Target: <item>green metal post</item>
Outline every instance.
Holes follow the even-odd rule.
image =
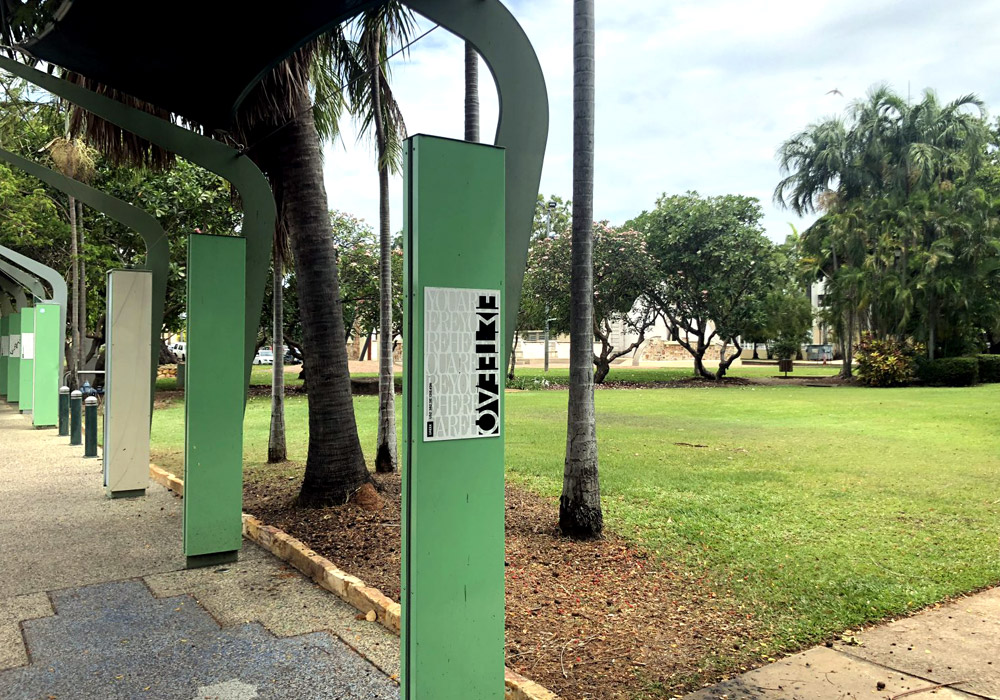
[[[70,435],[70,387],[64,386],[59,389],[59,400],[58,431],[59,436],[65,437]]]
[[[96,397],[92,396],[88,396],[84,402],[85,406],[85,447],[84,458],[97,458],[97,441],[98,425],[97,406],[98,402]]]
[[[186,415],[184,521],[184,548],[188,567],[207,566],[236,559],[242,542],[242,482],[244,395],[245,387],[243,370],[245,317],[244,297],[246,242],[244,238],[200,235],[190,235],[188,243],[187,288]]]
[[[417,135],[406,143],[405,181],[404,442],[402,553],[402,697],[406,700],[501,700],[504,696],[504,466],[503,408],[505,261],[505,158],[500,148]]]
[[[21,343],[20,334],[22,309],[11,315],[9,323],[9,350],[7,375],[7,402],[14,404],[20,403],[20,365]]]
[[[60,306],[55,303],[36,303],[34,310],[34,369],[33,382],[34,392],[32,421],[34,426],[39,428],[56,426],[59,422],[60,357],[63,344],[64,330],[60,322]]]
[[[33,381],[35,358],[35,339],[34,326],[35,312],[33,307],[25,307],[21,313],[21,350],[19,368],[20,375],[19,380],[19,389],[20,393],[19,410],[22,414],[32,412],[34,404],[34,392]]]
[[[7,397],[8,373],[9,337],[9,329],[10,317],[13,313],[12,309],[8,308],[0,319],[0,396]],[[7,301],[4,291],[0,290],[0,294],[5,302]]]
[[[74,390],[70,395],[70,446],[82,445],[81,415],[82,411],[82,393],[78,390]]]

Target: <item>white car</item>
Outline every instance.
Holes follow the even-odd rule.
[[[273,365],[274,361],[274,356],[272,351],[268,349],[261,349],[256,355],[253,361],[253,365]]]
[[[178,359],[180,361],[186,361],[186,342],[175,342],[169,348]]]

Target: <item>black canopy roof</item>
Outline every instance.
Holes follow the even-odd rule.
[[[229,0],[153,0],[138,3],[133,0],[66,0],[55,14],[54,23],[24,46],[32,55],[183,116],[214,130],[230,127],[234,113],[249,89],[279,62],[319,34],[380,0],[288,0],[284,2],[259,3]]]

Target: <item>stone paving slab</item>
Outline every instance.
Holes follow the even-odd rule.
[[[0,696],[7,698],[131,698],[142,697],[187,700],[200,697],[205,688],[223,684],[240,689],[242,698],[349,698],[384,700],[399,698],[396,685],[342,641],[324,632],[279,639],[257,623],[221,628],[205,610],[187,596],[157,600],[141,582],[115,582],[66,591],[53,598],[56,615],[22,624],[33,660],[30,665],[0,673]]]
[[[54,613],[48,597],[44,592],[40,592],[0,600],[0,671],[29,663],[24,645],[20,625],[21,621],[50,616]]]
[[[845,654],[934,680],[941,683],[964,679],[961,689],[989,698],[1000,699],[1000,589],[993,589],[976,595],[960,599],[914,616],[869,629],[860,635],[863,645],[839,648]]]
[[[885,699],[913,690],[930,687],[936,683],[885,668],[826,647],[818,647],[744,674],[734,679],[687,696],[687,700],[805,700],[830,699],[836,700]],[[975,697],[954,689],[939,689],[914,695],[914,700],[925,698],[937,700],[966,700]]]

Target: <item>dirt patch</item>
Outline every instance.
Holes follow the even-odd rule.
[[[508,486],[506,517],[506,665],[568,699],[642,697],[643,692],[654,691],[656,695],[678,693],[721,679],[723,671],[748,660],[750,642],[759,629],[753,615],[732,602],[727,592],[711,585],[704,572],[671,565],[613,534],[598,542],[573,542],[558,535],[556,503]],[[381,508],[372,511],[357,505],[305,510],[292,504],[300,483],[283,477],[260,477],[246,483],[244,510],[304,541],[311,548],[395,600],[400,600],[400,476],[375,474],[383,502]]]

